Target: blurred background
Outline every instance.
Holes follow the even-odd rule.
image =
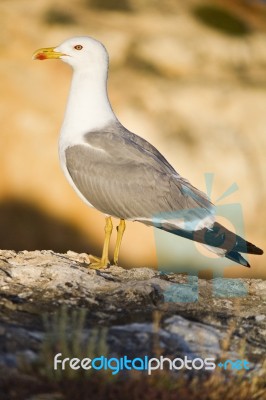
[[[0,248],[17,250],[52,249],[60,252],[73,251],[100,254],[103,238],[104,218],[100,213],[85,206],[69,186],[60,169],[57,152],[58,135],[62,121],[71,78],[71,69],[59,61],[33,62],[30,57],[36,48],[55,46],[73,35],[91,35],[104,43],[110,55],[109,94],[115,112],[126,127],[150,141],[161,151],[177,170],[195,186],[206,192],[205,173],[212,173],[214,178],[210,193],[213,203],[236,182],[238,190],[220,200],[219,205],[239,203],[242,207],[246,238],[265,250],[266,188],[265,183],[266,117],[266,3],[258,0],[189,0],[185,1],[171,0],[75,0],[71,1],[31,0],[0,0],[0,82],[1,92],[0,115],[1,124],[0,141]],[[121,251],[121,265],[128,267],[147,266],[157,267],[157,261],[154,231],[138,223],[128,223]],[[225,270],[225,276],[266,277],[265,256],[250,256],[251,270],[232,264]]]

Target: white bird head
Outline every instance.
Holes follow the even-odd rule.
[[[108,64],[108,54],[103,44],[100,42],[90,37],[86,36],[81,36],[79,37],[75,37],[65,40],[63,43],[56,47],[42,48],[35,51],[33,55],[33,59],[38,60],[55,59],[60,59],[70,65],[74,70],[78,70],[87,69],[91,67],[96,68],[107,68]]]

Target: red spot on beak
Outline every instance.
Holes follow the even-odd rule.
[[[36,55],[35,58],[39,60],[43,60],[47,59],[47,57],[44,53],[40,53]]]

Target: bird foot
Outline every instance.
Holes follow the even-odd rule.
[[[90,269],[94,269],[96,270],[100,269],[104,269],[108,267],[109,267],[110,263],[108,259],[106,260],[103,259],[92,255],[89,255],[90,262],[89,267]]]
[[[97,263],[101,261],[101,258],[90,254],[88,257],[89,257],[90,263],[90,264],[94,262]]]

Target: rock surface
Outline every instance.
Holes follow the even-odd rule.
[[[104,345],[110,354],[143,356],[147,354],[162,354],[170,357],[187,355],[219,358],[223,356],[233,359],[244,358],[248,359],[254,373],[260,373],[265,354],[266,344],[266,282],[261,280],[241,280],[248,290],[246,296],[234,297],[238,292],[225,293],[219,290],[222,286],[213,280],[198,280],[198,286],[188,287],[186,275],[160,274],[154,270],[146,268],[139,268],[128,270],[113,265],[105,270],[95,271],[88,268],[86,255],[70,252],[66,254],[57,254],[51,251],[42,251],[26,252],[0,251],[0,344],[0,368],[18,371],[21,355],[28,363],[37,359],[44,341],[48,334],[57,334],[60,329],[67,329],[70,336],[76,332],[78,323],[69,317],[60,328],[60,318],[51,323],[51,319],[63,306],[66,313],[86,311],[86,315],[79,329],[85,339],[93,331],[97,334],[97,329],[105,329]],[[191,303],[188,298],[180,296],[185,288],[188,293],[191,289],[199,293]],[[99,336],[95,343],[101,340]],[[231,281],[232,288],[235,281]]]

